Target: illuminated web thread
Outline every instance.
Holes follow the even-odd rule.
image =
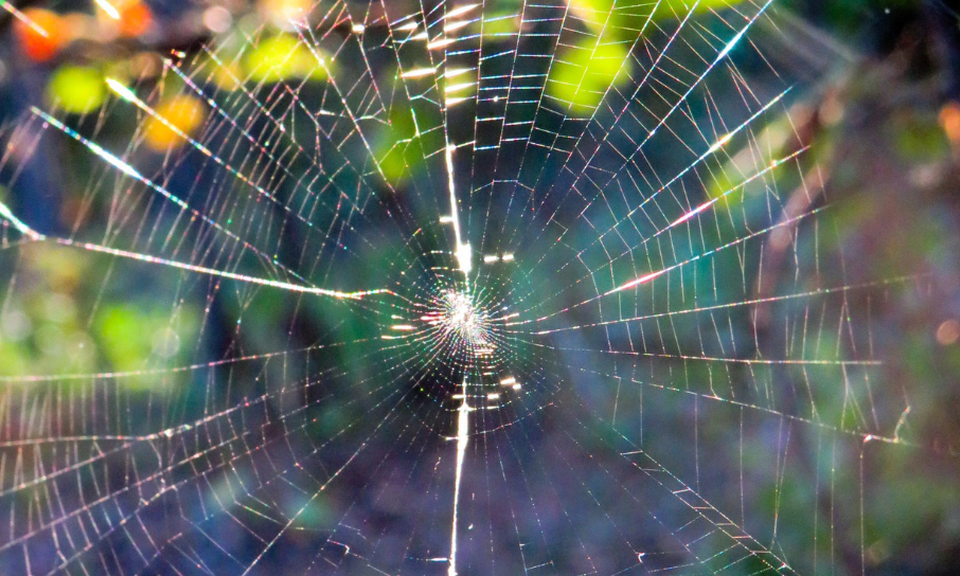
[[[329,78],[328,87],[344,112],[312,111],[311,120],[317,125],[328,116],[336,123],[346,122],[370,159],[362,164],[348,160],[347,145],[336,144],[336,150],[343,153],[345,171],[355,176],[365,186],[374,184],[374,173],[384,180],[383,186],[394,194],[437,207],[433,225],[416,220],[390,199],[373,197],[366,205],[358,197],[340,190],[340,199],[354,208],[361,219],[381,211],[390,212],[395,222],[415,224],[403,229],[411,234],[407,257],[418,257],[422,246],[434,244],[443,247],[451,262],[446,271],[462,274],[462,291],[455,285],[450,291],[428,294],[403,292],[412,289],[405,282],[408,278],[393,278],[390,289],[346,292],[253,277],[70,239],[51,239],[64,245],[186,271],[261,285],[296,293],[311,293],[351,301],[374,295],[391,295],[391,311],[400,312],[388,321],[384,314],[377,318],[381,321],[379,340],[387,344],[361,357],[372,366],[389,365],[391,377],[366,376],[354,383],[360,397],[368,384],[379,392],[389,393],[377,406],[384,412],[351,420],[345,429],[359,428],[365,422],[376,422],[369,434],[363,434],[364,442],[325,482],[304,478],[309,459],[318,453],[319,448],[290,465],[273,469],[267,482],[286,483],[307,495],[306,504],[297,503],[290,512],[268,519],[280,528],[259,533],[254,556],[243,558],[233,555],[230,558],[244,574],[258,566],[269,553],[279,548],[285,536],[301,529],[311,503],[317,501],[340,474],[377,440],[376,435],[399,422],[404,433],[415,439],[422,430],[456,443],[456,464],[440,458],[440,465],[422,456],[410,463],[410,478],[416,468],[455,469],[453,519],[450,556],[421,559],[425,562],[448,562],[448,574],[456,574],[458,516],[456,515],[468,446],[476,447],[477,453],[503,466],[504,453],[517,449],[506,442],[483,444],[471,439],[470,425],[480,414],[470,414],[475,403],[464,382],[459,393],[462,401],[452,415],[455,418],[455,436],[446,425],[452,423],[442,417],[451,415],[435,406],[405,413],[398,398],[420,383],[411,376],[424,369],[450,361],[444,355],[457,346],[470,352],[475,362],[482,351],[493,347],[506,350],[517,344],[517,340],[531,341],[541,355],[538,360],[549,369],[548,377],[557,381],[561,393],[572,385],[564,380],[568,372],[578,372],[572,360],[566,358],[565,353],[586,351],[601,356],[630,356],[723,363],[723,365],[778,365],[778,366],[878,366],[880,361],[838,358],[829,360],[766,357],[725,357],[618,347],[619,341],[598,339],[592,332],[580,347],[548,338],[653,319],[681,320],[684,316],[790,300],[813,300],[857,288],[849,285],[760,298],[743,298],[713,305],[694,303],[693,305],[666,304],[666,309],[632,312],[630,309],[591,308],[588,304],[603,303],[637,294],[639,300],[640,289],[680,275],[671,273],[722,253],[734,252],[749,241],[763,239],[764,235],[794,228],[802,221],[819,218],[824,209],[816,208],[784,218],[760,229],[739,230],[715,246],[702,248],[696,254],[675,258],[672,263],[664,256],[662,266],[644,269],[634,264],[632,274],[599,283],[600,268],[594,263],[582,263],[587,274],[563,277],[555,267],[578,264],[580,258],[599,245],[606,251],[606,267],[647,249],[648,243],[658,244],[665,237],[672,243],[674,233],[705,226],[708,214],[717,219],[721,200],[732,202],[734,193],[743,192],[748,185],[775,179],[774,170],[785,163],[794,163],[805,150],[802,146],[794,152],[764,153],[754,133],[763,116],[770,116],[789,91],[759,103],[747,119],[732,129],[714,127],[714,137],[704,139],[703,151],[664,184],[657,175],[649,183],[650,195],[637,195],[625,211],[613,215],[612,222],[604,222],[600,228],[588,222],[587,210],[596,204],[610,204],[612,196],[624,193],[616,186],[635,177],[630,171],[640,169],[644,145],[672,130],[672,122],[688,115],[687,105],[698,88],[703,88],[710,75],[724,71],[732,49],[745,43],[746,33],[771,5],[768,1],[747,17],[739,13],[721,20],[733,35],[730,40],[710,37],[719,45],[715,55],[708,59],[706,52],[699,53],[706,68],[697,72],[693,80],[683,80],[679,90],[666,90],[670,101],[667,111],[660,115],[630,154],[622,154],[614,140],[621,120],[628,121],[638,105],[644,104],[639,91],[658,85],[653,73],[672,60],[668,50],[679,49],[690,36],[710,34],[695,24],[699,3],[694,3],[671,32],[664,32],[668,38],[622,107],[612,110],[612,124],[601,124],[610,120],[599,105],[586,119],[563,114],[546,93],[531,91],[524,84],[528,79],[519,71],[526,56],[524,42],[539,36],[556,41],[559,50],[562,31],[576,27],[577,12],[558,4],[557,7],[523,2],[519,9],[519,30],[485,44],[484,35],[475,31],[492,20],[486,17],[494,3],[473,3],[456,7],[439,4],[431,14],[414,13],[385,23],[386,16],[371,17],[370,6],[363,24],[353,21],[349,12],[336,10],[344,7],[335,2],[329,13],[321,15],[326,24],[328,16],[338,24],[348,22],[350,32],[340,47],[356,41],[365,57],[380,49],[396,53],[399,89],[409,101],[431,101],[445,116],[439,126],[426,126],[421,134],[419,127],[414,142],[434,130],[444,130],[444,143],[431,149],[422,144],[428,166],[422,179],[395,186],[385,175],[376,157],[371,125],[384,119],[365,115],[353,94],[372,87],[384,110],[390,107],[390,89],[385,84],[376,87],[370,60],[353,85],[339,83],[338,72],[320,49],[330,37],[320,26],[308,26],[306,17],[294,32]],[[732,566],[742,558],[759,557],[765,570],[790,572],[790,566],[774,551],[775,544],[759,544],[760,535],[745,531],[746,523],[732,520],[704,497],[698,486],[684,480],[643,450],[622,452],[605,443],[605,448],[637,468],[637,475],[654,479],[666,491],[664,494],[693,511],[699,518],[728,540],[730,548],[717,553],[724,569]],[[726,152],[735,139],[748,141],[747,147],[761,157],[758,169],[744,175],[717,194],[682,206],[678,216],[662,192],[672,193],[683,185],[682,178],[695,175],[699,177],[699,167]],[[293,172],[247,130],[243,114],[264,116],[275,128],[284,126],[281,119],[291,109],[308,111],[297,87],[285,84],[278,89],[293,100],[277,108],[269,100],[274,94],[258,95],[244,86],[239,91],[253,109],[235,117],[213,100],[207,100],[219,119],[228,124],[256,149],[260,160],[279,166],[288,176]],[[863,437],[855,430],[844,430],[818,420],[797,415],[759,404],[684,389],[677,382],[650,382],[620,373],[620,366],[611,361],[600,361],[604,369],[589,373],[593,377],[610,382],[628,381],[665,393],[680,393],[854,437]],[[526,271],[543,271],[543,280],[524,294],[513,286],[508,287],[508,298],[525,305],[502,315],[489,309],[476,288],[488,268],[485,265],[512,261],[515,253]],[[98,157],[279,267],[290,276],[302,280],[296,265],[292,270],[256,251],[241,235],[219,226],[214,220],[193,209],[183,200],[145,178],[140,172],[42,111],[33,112],[83,144]],[[314,229],[313,222],[279,202],[269,190],[258,185],[223,155],[222,157],[160,115],[133,91],[114,82],[110,87],[125,99],[175,132],[194,149],[204,154],[234,179],[254,188],[258,196],[279,205],[288,213],[295,213],[299,222]],[[501,124],[497,143],[451,142],[448,131],[452,121],[448,113],[471,106],[491,105],[473,119],[475,138],[480,124],[498,121]],[[499,171],[495,182],[474,182],[472,173],[463,179],[457,163],[466,163],[473,170],[483,169],[490,158],[498,170],[507,170],[510,143],[519,142],[523,145],[521,164],[539,162],[532,181],[526,176],[504,177]],[[633,224],[632,215],[659,210],[665,220],[623,250],[608,250],[607,240],[618,236],[622,224]],[[218,438],[252,438],[253,446],[243,445],[236,457],[225,461],[217,468],[229,468],[241,457],[284,442],[295,445],[301,430],[292,425],[271,441],[236,432]],[[712,557],[700,556],[695,542],[685,537],[684,527],[668,526],[669,521],[652,513],[643,520],[663,528],[669,536],[665,537],[680,544],[701,568],[711,566]],[[586,196],[586,208],[572,222],[554,208],[545,197],[564,191],[561,186]],[[364,553],[359,546],[347,544],[343,534],[333,534],[324,542],[343,550],[342,559],[361,558],[374,570],[391,568],[391,560]],[[531,232],[519,215],[529,209],[546,222],[562,223],[569,230],[577,227],[589,229],[585,237],[566,236],[566,232],[555,240],[546,224]],[[572,187],[569,180],[549,183],[555,167],[526,151],[547,147],[535,134],[544,134],[555,144],[549,147],[549,158],[560,158],[560,170],[572,173]],[[180,531],[167,541],[156,544],[156,552],[149,556],[148,565],[172,550],[180,551],[180,542],[193,530],[201,533],[205,527],[199,526],[174,528]],[[508,216],[498,230],[489,208],[493,204],[494,190],[510,187]],[[189,447],[181,460],[147,479],[153,481],[176,466],[193,461],[216,461],[215,452]],[[511,72],[500,79],[483,76],[483,65],[499,58],[510,59]],[[22,233],[37,241],[45,239],[0,203],[0,214]],[[406,48],[422,49],[430,56],[429,63],[407,68],[399,53]],[[649,25],[652,30],[664,26],[659,22],[653,25],[655,13],[665,8],[665,3],[657,2],[643,21],[634,50],[640,48]],[[362,36],[385,24],[391,42],[378,47],[363,43]],[[541,411],[554,406],[554,397],[518,395],[516,404],[529,403]],[[595,295],[564,303],[567,289],[581,285],[597,287]],[[573,418],[580,427],[578,438],[607,442],[592,426],[578,417]],[[449,68],[449,54],[476,57],[478,64],[475,70],[470,67]],[[203,96],[203,88],[178,66],[166,64],[193,92]],[[521,115],[511,106],[529,100],[536,107],[533,121],[516,120]],[[409,446],[394,438],[390,448],[424,452],[426,442],[411,440]],[[573,477],[581,464],[573,455],[555,455]],[[228,408],[209,417],[230,420],[228,415],[247,407],[230,399]],[[70,380],[84,375],[40,376],[21,379],[27,382]],[[534,446],[525,428],[518,426],[512,442]],[[515,376],[497,374],[504,389],[516,389],[521,383]],[[279,420],[294,422],[299,409],[281,405]],[[158,433],[138,437],[139,439],[181,435],[181,427],[167,428]],[[550,476],[540,459],[520,471]],[[352,376],[347,367],[334,367],[321,373],[324,377]],[[640,498],[620,485],[626,499],[641,509],[650,510]],[[611,150],[617,155],[614,167],[594,170]],[[516,534],[514,544],[533,550],[521,537],[518,525],[523,521],[513,517]],[[600,132],[600,145],[591,150],[588,142],[590,129]],[[545,256],[569,248],[567,262],[549,259]],[[119,500],[123,490],[106,494],[98,503]],[[412,534],[402,557],[410,559],[415,553]],[[226,507],[208,512],[206,518],[231,515]],[[645,555],[643,549],[635,554],[639,563],[652,562],[654,554]],[[135,513],[122,517],[128,523],[154,500],[142,503]],[[347,519],[333,520],[337,531],[348,532]],[[87,375],[90,379],[123,377],[111,372]],[[485,212],[482,200],[477,199],[478,191],[491,191]],[[213,51],[206,51],[216,65],[231,73]],[[564,514],[576,511],[573,504],[559,499]],[[283,382],[286,393],[296,395],[296,382]],[[564,116],[559,128],[545,122],[552,116]],[[328,558],[317,552],[313,562],[319,567]],[[442,495],[439,482],[428,490],[431,495]],[[379,545],[381,537],[370,531],[364,535]],[[676,559],[669,567],[681,571],[686,565]],[[210,364],[192,364],[186,370],[199,371]],[[473,265],[477,252],[488,255],[482,258],[483,264]],[[618,96],[619,88],[610,85],[607,96]],[[590,563],[590,553],[583,544],[579,550]],[[432,86],[434,92],[420,91],[421,82]],[[696,289],[695,295],[707,295],[709,287]],[[533,190],[545,196],[537,206]],[[249,506],[255,509],[258,496],[251,495]],[[483,238],[475,250],[468,241]],[[283,132],[283,138],[296,143],[291,133]],[[582,496],[594,494],[584,483]],[[616,486],[619,480],[606,476],[605,481]],[[184,488],[188,481],[179,482],[170,489]],[[538,504],[531,493],[531,505],[536,513]],[[375,469],[383,477],[395,471]],[[252,533],[258,532],[252,521],[246,527]],[[547,477],[547,484],[556,493],[557,486]],[[550,68],[560,57],[550,54]],[[475,86],[476,96],[462,96]],[[229,193],[224,187],[216,191],[220,197]],[[507,497],[513,515],[516,501]],[[151,371],[131,371],[129,374],[151,374]],[[543,433],[536,422],[529,429]],[[336,434],[322,444],[336,443]],[[495,100],[502,92],[508,94],[505,100]],[[599,450],[591,450],[590,457],[602,455]],[[266,360],[268,355],[254,355],[251,358]],[[504,110],[490,112],[502,102]],[[97,541],[87,544],[84,550],[91,550]],[[540,566],[549,568],[553,557]],[[691,153],[696,146],[684,142]],[[388,406],[386,397],[398,401]],[[297,147],[299,153],[308,154],[302,146]],[[573,161],[585,163],[573,169]],[[463,527],[468,521],[465,517],[459,518]],[[528,205],[524,195],[529,192],[531,199]],[[598,46],[603,35],[595,34]],[[897,439],[870,435],[867,438]],[[508,21],[513,15],[496,17]],[[452,246],[447,230],[453,231]],[[67,559],[75,562],[80,553]],[[50,482],[39,479],[34,485]],[[456,31],[465,31],[462,35],[453,35]],[[204,420],[204,428],[213,420]],[[259,403],[255,398],[244,402]],[[600,420],[610,420],[602,413]]]

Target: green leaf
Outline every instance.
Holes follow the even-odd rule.
[[[87,114],[99,108],[105,101],[107,92],[103,77],[99,70],[91,67],[66,65],[60,68],[54,72],[47,86],[47,95],[50,101],[68,113],[77,114]]]

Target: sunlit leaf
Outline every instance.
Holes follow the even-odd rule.
[[[595,39],[587,37],[577,45],[566,50],[555,63],[547,80],[546,91],[547,95],[563,104],[571,113],[579,115],[588,115],[596,109],[611,86],[620,84],[627,79],[630,66],[629,61],[629,45],[618,42],[599,42]]]
[[[255,83],[276,82],[294,79],[307,79],[321,80],[327,78],[324,66],[328,65],[323,56],[312,52],[295,37],[289,34],[278,34],[264,39],[247,53],[244,63],[249,79]]]
[[[68,112],[76,114],[85,114],[97,109],[105,102],[107,91],[102,74],[95,68],[84,66],[63,66],[54,72],[49,82],[47,89],[48,97],[53,104]]]

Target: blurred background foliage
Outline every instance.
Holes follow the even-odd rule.
[[[810,208],[811,197],[832,203],[835,233],[818,236],[825,244],[810,250],[844,252],[848,285],[915,274],[930,281],[891,286],[887,300],[877,304],[869,331],[876,356],[885,360],[884,379],[899,382],[910,400],[897,431],[901,438],[948,453],[960,450],[960,267],[960,35],[955,2],[908,0],[779,0],[773,3],[780,29],[763,22],[753,38],[778,69],[810,84],[792,98],[790,116],[772,119],[759,133],[760,145],[777,158],[797,148],[796,135],[811,148],[803,161],[817,181],[795,177],[796,215]],[[113,1],[108,5],[75,0],[3,3],[0,20],[0,119],[9,137],[31,104],[75,117],[82,130],[95,126],[104,147],[124,146],[135,133],[159,163],[199,132],[216,109],[177,82],[165,61],[189,62],[188,74],[208,75],[219,94],[271,84],[289,84],[306,93],[337,73],[332,55],[308,49],[288,24],[311,10],[307,0]],[[43,244],[0,252],[3,285],[11,286],[0,316],[0,376],[134,372],[142,375],[121,380],[133,392],[163,392],[189,382],[190,371],[151,377],[153,368],[188,365],[197,347],[222,345],[213,330],[236,335],[237,318],[255,328],[244,333],[246,353],[268,353],[291,345],[286,322],[294,314],[289,303],[262,293],[256,305],[241,298],[218,319],[173,276],[146,265],[123,263]],[[865,500],[865,553],[870,574],[954,574],[960,553],[960,474],[955,457],[932,456],[929,451],[897,447],[872,460]],[[571,116],[591,116],[611,86],[625,84],[635,71],[629,56],[644,22],[641,0],[569,0],[589,35],[566,30],[546,83],[546,97]],[[0,170],[9,187],[0,189],[0,199],[42,232],[71,231],[103,214],[91,189],[106,185],[88,157],[69,144],[56,153],[39,149],[34,139],[15,140]],[[810,526],[809,509],[820,505],[811,486],[785,486],[803,478],[756,480],[755,506],[763,512],[778,510],[783,519],[777,535],[786,550],[860,541],[860,536],[837,536],[832,529],[856,531],[855,521]],[[409,103],[395,106],[369,146],[384,178],[399,186],[438,144],[411,144],[440,134],[422,134],[418,126],[436,125],[441,120]],[[152,93],[149,102],[170,124],[117,108],[106,78]],[[734,190],[743,170],[732,152],[710,194],[749,206],[750,188]],[[502,0],[503,17],[483,21],[481,33],[494,38],[511,35],[521,24],[513,17],[520,0]],[[862,494],[858,469],[824,471],[844,494]],[[694,3],[666,0],[656,18],[683,20]],[[736,15],[736,1],[703,0],[693,12],[725,9]],[[858,573],[860,549],[840,550],[848,574]],[[771,457],[770,447],[760,438],[744,458],[761,460]],[[804,456],[812,467],[829,467],[813,444]],[[396,92],[402,81],[393,69],[379,79]],[[723,469],[733,454],[719,451],[708,464]],[[827,407],[843,417],[846,399],[839,393]],[[765,254],[772,276],[786,253]],[[17,241],[6,227],[0,240],[5,248]],[[214,40],[220,49],[201,53],[199,47]],[[730,267],[731,282],[741,283],[739,268]],[[336,328],[359,339],[359,327]],[[324,318],[321,303],[307,317]],[[334,329],[320,325],[311,334]]]

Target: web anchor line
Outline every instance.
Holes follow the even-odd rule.
[[[456,562],[458,519],[458,509],[463,465],[468,442],[469,424],[469,412],[473,409],[467,404],[466,380],[464,380],[461,387],[463,399],[458,411],[456,444],[457,450],[454,498],[451,528],[451,543],[448,572],[448,576],[456,576]]]
[[[468,316],[472,318],[472,300],[470,284],[470,274],[473,269],[473,255],[470,243],[465,241],[460,219],[455,174],[454,156],[458,146],[451,142],[449,108],[464,99],[448,96],[447,90],[443,90],[443,105],[442,109],[444,142],[444,155],[450,211],[448,216],[440,221],[451,224],[454,234],[454,249],[453,254],[459,271],[463,273],[463,293],[465,300],[459,305],[471,308]],[[463,467],[470,426],[470,412],[475,409],[468,404],[467,379],[465,375],[460,387],[462,400],[458,409],[457,426],[455,439],[457,453],[451,525],[451,538],[448,571],[448,576],[457,576],[456,560],[458,532],[458,509]],[[440,66],[427,73],[443,70],[445,78],[450,56],[446,47],[460,40],[459,35],[449,33],[460,28],[454,19],[464,15],[478,6],[474,3],[448,11],[444,2],[444,12],[439,21],[440,37],[429,39],[429,26],[425,26],[428,39],[427,49],[443,48],[443,59]]]
[[[281,289],[287,291],[328,297],[339,300],[357,300],[376,295],[396,295],[392,290],[381,288],[348,292],[324,288],[306,284],[300,284],[212,268],[146,254],[68,238],[45,235],[36,231],[17,217],[6,205],[0,202],[0,217],[11,223],[22,234],[37,242],[49,242],[70,248],[77,248],[90,252],[105,254],[116,257],[169,267],[205,275],[237,281],[244,283]]]
[[[448,572],[448,576],[457,576],[456,565],[458,509],[463,464],[468,440],[470,407],[467,402],[466,379],[461,384],[462,402],[458,410],[457,427],[457,452],[453,507],[451,529],[451,540]],[[445,137],[447,141],[445,152],[445,161],[447,174],[450,205],[450,216],[454,231],[456,248],[455,255],[459,270],[463,273],[465,293],[469,296],[469,275],[472,269],[472,250],[470,244],[463,242],[458,212],[458,202],[456,193],[453,157],[456,146],[449,143],[449,133],[445,131]]]

